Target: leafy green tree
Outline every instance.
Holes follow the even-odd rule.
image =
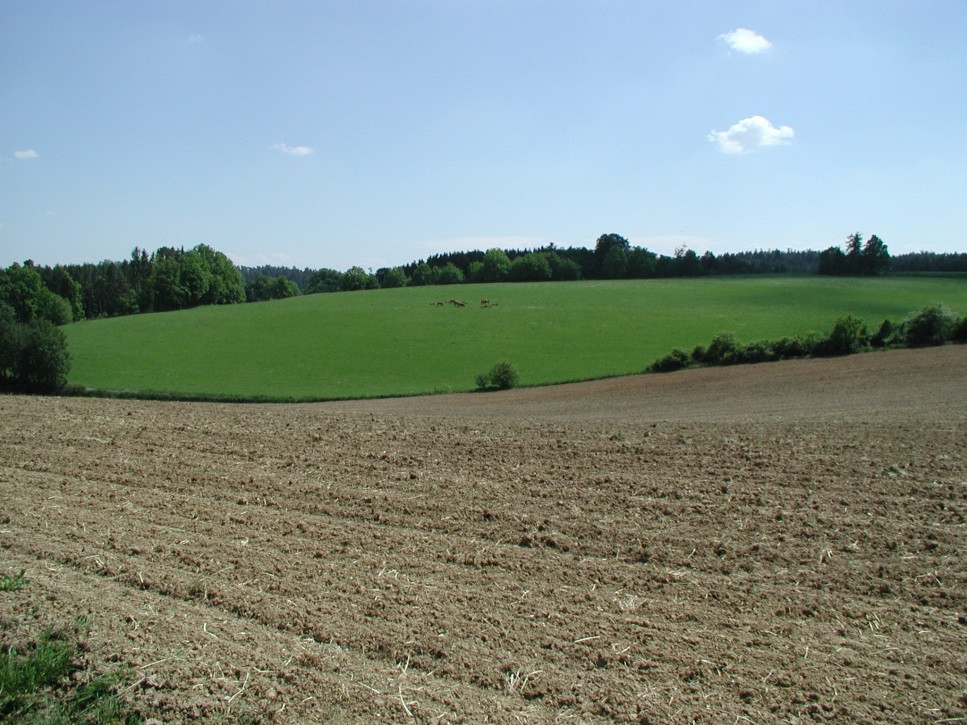
[[[45,285],[39,272],[30,264],[21,265],[15,263],[0,273],[0,303],[4,303],[13,308],[17,320],[22,323],[27,323],[37,319],[45,319],[56,325],[65,324],[73,319],[70,305],[67,301],[55,294]]]
[[[449,262],[445,265],[433,268],[432,283],[438,285],[458,284],[464,282],[464,275],[461,269],[451,262]]]
[[[48,320],[37,317],[25,323],[19,322],[13,307],[0,302],[0,381],[15,390],[30,392],[53,392],[65,385],[70,364],[65,333]]]
[[[617,234],[611,233],[602,235],[597,239],[594,252],[595,262],[598,274],[603,274],[605,260],[612,248],[617,247],[624,251],[626,256],[630,251],[630,244],[627,239]]]
[[[68,324],[74,319],[70,303],[65,299],[52,293],[47,295],[43,295],[40,301],[38,319],[46,320],[57,326]]]
[[[196,256],[201,260],[209,275],[207,288],[201,291],[204,284],[199,285],[200,291],[197,304],[232,304],[245,301],[245,290],[240,271],[224,253],[217,251],[205,244],[200,244],[184,256]]]
[[[530,252],[514,259],[511,265],[509,277],[511,281],[520,282],[549,281],[552,277],[551,267],[546,253]]]
[[[189,298],[189,292],[182,280],[182,268],[178,258],[174,256],[155,257],[149,281],[152,292],[153,304],[154,309],[159,311],[178,310],[187,306]]]
[[[246,285],[246,299],[251,302],[282,299],[300,295],[299,289],[296,283],[283,276],[272,277],[267,275],[261,275],[256,279]]]
[[[21,346],[14,369],[14,381],[23,389],[34,392],[50,392],[58,390],[65,385],[70,366],[70,358],[67,348],[66,334],[47,320],[39,320],[25,326],[21,338]]]
[[[425,262],[420,262],[415,268],[411,277],[411,284],[414,286],[425,286],[433,284],[433,272],[431,267]]]
[[[552,275],[552,279],[556,281],[574,281],[581,278],[581,269],[578,263],[568,258],[564,258],[554,252],[545,252],[551,268]]]
[[[610,279],[620,279],[628,277],[628,253],[625,247],[620,245],[613,245],[608,250],[603,259],[601,272],[603,278]]]
[[[47,267],[40,269],[39,272],[44,283],[51,292],[67,301],[70,307],[70,316],[69,321],[83,320],[84,314],[82,291],[80,284],[73,278],[65,267],[56,264],[52,269]]]
[[[12,378],[13,372],[22,343],[20,339],[21,327],[14,310],[9,304],[0,301],[0,380],[8,380]]]
[[[334,269],[323,268],[318,270],[311,275],[306,283],[305,292],[307,294],[328,293],[338,291],[341,287],[342,274]]]
[[[406,287],[409,283],[409,279],[401,267],[395,267],[386,271],[379,283],[382,288],[395,288]]]
[[[683,277],[696,276],[702,273],[702,265],[697,253],[693,250],[682,247],[676,250],[673,265],[674,275]]]
[[[846,256],[840,248],[836,247],[830,247],[820,253],[819,259],[818,274],[825,275],[832,275],[837,276],[846,274],[847,270]]]
[[[483,263],[480,259],[469,263],[466,277],[469,282],[478,283],[484,282],[483,275]]]
[[[194,307],[199,305],[209,298],[209,293],[214,281],[214,276],[203,254],[194,249],[182,255],[177,261],[180,281],[186,295],[184,307]]]
[[[283,276],[278,276],[272,281],[270,289],[272,299],[285,299],[291,297],[298,296],[300,293],[298,286],[296,283]]]
[[[204,244],[200,244],[187,252],[167,247],[159,248],[154,256],[148,281],[154,309],[163,311],[189,308],[204,304],[227,304],[245,301],[245,289],[240,272],[225,255]],[[137,293],[132,289],[131,294],[137,299]]]
[[[639,247],[634,247],[628,254],[628,268],[627,273],[630,278],[641,279],[654,276],[656,272],[656,265],[657,255],[645,248]]]
[[[355,291],[369,289],[373,289],[378,287],[378,281],[375,276],[368,273],[362,268],[358,266],[353,266],[342,275],[340,287],[344,291]]]
[[[872,235],[865,243],[861,254],[862,258],[862,266],[865,274],[876,275],[881,274],[889,269],[891,260],[887,246],[878,236]]]
[[[507,280],[509,276],[511,268],[511,261],[506,252],[498,248],[491,248],[485,252],[482,262],[482,267],[479,281],[484,282],[502,282]]]

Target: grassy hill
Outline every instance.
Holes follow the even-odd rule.
[[[70,383],[93,388],[182,395],[276,399],[315,399],[401,395],[471,390],[475,374],[506,358],[520,369],[522,385],[545,384],[639,372],[670,349],[707,343],[717,332],[732,331],[742,342],[811,332],[828,332],[838,317],[852,312],[875,328],[885,318],[898,321],[927,304],[942,302],[961,315],[967,313],[967,284],[956,278],[845,278],[776,276],[597,282],[469,285],[408,288],[306,296],[279,301],[150,314],[82,322],[65,327],[73,360]],[[451,298],[465,300],[466,307],[433,304]],[[488,298],[497,305],[481,309],[480,299]]]

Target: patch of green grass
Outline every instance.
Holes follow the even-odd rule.
[[[25,570],[21,569],[18,574],[14,576],[6,575],[0,575],[0,591],[16,591],[24,587],[26,583],[25,574]]]
[[[114,692],[125,673],[117,672],[74,677],[83,670],[77,663],[81,655],[74,635],[47,630],[29,647],[21,652],[10,646],[0,656],[0,720],[7,722],[34,723],[140,723],[140,718],[129,710]]]
[[[511,361],[520,373],[520,385],[527,386],[637,373],[672,348],[690,349],[727,330],[743,340],[770,339],[816,332],[827,333],[838,318],[852,313],[875,329],[886,318],[898,321],[929,304],[944,303],[960,315],[967,313],[967,288],[962,279],[935,277],[840,278],[809,276],[758,276],[661,280],[595,281],[568,283],[492,284],[408,288],[305,296],[278,301],[80,322],[65,328],[73,361],[69,382],[82,387],[182,397],[277,400],[370,397],[472,390],[476,374],[499,360]],[[452,297],[466,301],[467,307],[432,304]],[[481,309],[483,297],[498,305]]]

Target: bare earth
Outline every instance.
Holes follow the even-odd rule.
[[[148,718],[300,722],[952,722],[967,717],[967,454],[967,346],[695,371],[500,393],[293,406],[216,405],[0,396],[0,575],[26,569],[27,587],[0,595],[3,648],[37,627],[89,618],[88,657],[100,668],[133,667],[123,695]]]

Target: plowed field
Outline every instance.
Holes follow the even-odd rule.
[[[967,535],[967,346],[637,377],[504,393],[292,406],[219,405],[0,396],[0,575],[25,570],[26,587],[0,594],[4,647],[42,626],[87,619],[86,656],[100,669],[131,667],[123,694],[147,718],[301,722],[872,722],[949,721],[967,716]]]

